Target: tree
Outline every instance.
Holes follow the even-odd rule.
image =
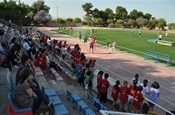
[[[112,9],[108,8],[106,8],[105,11],[104,11],[107,16],[108,19],[114,19],[114,14]]]
[[[28,19],[26,18],[28,15],[29,10],[30,12],[30,6],[27,5],[23,3],[21,4],[16,4],[16,2],[11,0],[10,1],[6,2],[8,1],[0,2],[0,17],[6,20],[11,20],[13,24],[14,23],[15,23],[19,25],[22,25],[26,23],[27,20],[28,22]]]
[[[136,22],[138,26],[142,27],[147,25],[148,24],[148,20],[141,17],[140,16],[137,20],[136,18]]]
[[[92,13],[91,9],[93,6],[90,2],[88,3],[86,3],[82,5],[83,10],[87,13],[85,14],[88,15]]]
[[[113,24],[114,23],[114,19],[108,19],[107,22],[109,24]]]
[[[137,17],[143,17],[143,12],[142,11],[138,11],[138,13]]]
[[[93,11],[92,9],[92,17],[95,19],[100,17],[100,13],[98,9],[96,7]]]
[[[129,19],[128,21],[128,25],[134,27],[136,26],[136,23],[134,19]]]
[[[157,20],[157,26],[162,29],[164,28],[165,25],[166,27],[166,21],[162,18],[161,18]]]
[[[33,14],[32,18],[33,20],[35,15],[36,16],[36,12],[37,14],[39,10],[40,11],[44,13],[48,12],[47,13],[47,14],[50,18],[49,13],[50,7],[46,5],[45,4],[44,0],[37,0],[37,1],[33,3],[31,7],[32,7],[32,13],[30,14]],[[43,12],[44,9],[46,12]],[[42,22],[41,20],[40,22]],[[36,18],[37,17],[35,17],[35,18]],[[44,20],[45,20],[45,19],[44,18]],[[35,21],[35,20],[34,19],[34,21]],[[48,19],[48,21],[49,21],[49,20]],[[45,22],[44,21],[44,23],[45,23]]]
[[[69,24],[73,23],[73,19],[71,18],[67,18],[66,21],[67,24]]]
[[[85,16],[84,18],[88,25],[88,27],[91,23],[93,21],[91,16]]]
[[[127,10],[125,10],[127,9],[121,6],[117,6],[116,9],[116,19],[126,19],[128,14]]]
[[[103,25],[103,19],[101,18],[97,18],[95,23],[96,23],[98,26]]]
[[[34,17],[34,21],[38,22],[39,23],[44,23],[46,25],[47,22],[51,21],[52,18],[50,14],[45,10],[41,10],[37,12]]]
[[[146,13],[143,17],[148,20],[150,20],[152,17],[153,16],[149,13]]]
[[[131,11],[129,15],[129,18],[134,19],[132,20],[136,20],[138,17],[138,11],[135,9]]]
[[[169,25],[168,23],[168,28],[171,29],[173,29],[174,31],[175,27],[175,23],[170,23]]]
[[[76,23],[81,23],[81,19],[77,17],[78,18],[75,18],[73,22]]]
[[[157,21],[154,19],[153,19],[149,21],[148,24],[149,28],[151,29],[155,29],[156,24],[157,26]]]
[[[124,20],[120,19],[118,19],[116,23],[122,25],[124,24]]]
[[[57,18],[56,21],[58,24],[64,24],[66,21],[62,18]]]

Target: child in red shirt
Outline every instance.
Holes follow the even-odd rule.
[[[133,83],[129,86],[129,90],[128,101],[128,111],[130,112],[132,108],[133,98],[137,90],[137,81],[135,79],[131,82]]]
[[[100,84],[99,82],[100,86],[99,88],[100,94],[100,100],[98,100],[102,103],[106,103],[107,99],[107,93],[109,86],[109,81],[106,79],[110,76],[106,73],[104,75],[105,79],[100,80]]]
[[[94,69],[96,61],[94,58],[92,61],[92,66]]]
[[[48,66],[45,52],[47,51],[44,49],[42,49],[41,52],[42,53],[40,58],[41,62],[41,67],[42,69],[46,69]]]
[[[137,90],[134,96],[133,103],[133,112],[135,113],[139,113],[140,111],[141,106],[144,99],[143,94],[141,92],[143,89],[142,85],[141,87],[140,85],[137,89]]]
[[[120,86],[120,82],[121,81],[117,80],[115,85],[113,87],[111,96],[113,99],[112,110],[115,104],[117,104],[118,97],[119,95],[120,89],[119,84]]]
[[[127,81],[124,81],[122,86],[120,88],[120,94],[119,98],[120,102],[120,111],[125,111],[125,107],[128,100],[128,96],[129,92],[128,83]]]
[[[39,55],[39,51],[37,51],[35,55],[34,64],[36,66],[40,66],[41,64],[40,56]]]
[[[100,90],[99,92],[100,88],[99,90],[100,86],[100,82],[103,78],[104,71],[103,73],[103,71],[99,71],[97,75],[97,98],[101,97],[100,96]]]

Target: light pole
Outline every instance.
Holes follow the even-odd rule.
[[[58,12],[58,5],[57,7],[57,11],[56,14],[57,12],[56,16],[57,14],[56,18],[56,22],[57,24]]]

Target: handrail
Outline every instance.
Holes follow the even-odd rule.
[[[140,114],[132,113],[120,112],[112,111],[100,110],[100,113],[103,115],[115,114],[118,115],[147,115],[145,114]]]

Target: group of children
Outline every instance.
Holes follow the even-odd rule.
[[[126,112],[141,113],[147,114],[148,110],[153,110],[154,104],[155,103],[157,103],[159,95],[159,86],[158,82],[154,82],[151,86],[151,87],[149,90],[147,83],[148,85],[148,80],[146,79],[143,80],[143,83],[140,83],[138,73],[137,75],[136,73],[135,78],[132,79],[131,84],[130,86],[128,82],[129,81],[124,81],[122,85],[119,80],[116,80],[115,84],[112,89],[111,97],[113,98],[112,109],[113,111],[116,105],[118,105],[118,111]],[[99,72],[97,75],[97,87],[98,93],[97,97],[98,97],[101,103],[106,103],[108,89],[110,85],[108,80],[107,79],[109,75],[106,72],[105,75],[103,71],[99,71]],[[148,97],[150,101],[149,100],[148,104],[145,103],[143,104],[144,97]],[[143,105],[148,105],[149,103],[149,106],[143,108]],[[104,79],[103,77],[104,74]]]

